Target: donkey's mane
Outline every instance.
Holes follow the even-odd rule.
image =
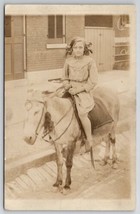
[[[55,96],[48,99],[50,100],[47,102],[50,102],[52,107],[56,110],[54,111],[56,111],[63,115],[67,110],[71,104],[69,100],[64,98],[60,98],[60,97]]]

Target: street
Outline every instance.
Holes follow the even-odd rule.
[[[114,170],[111,167],[111,159],[106,166],[101,166],[100,161],[103,156],[104,149],[105,145],[103,143],[97,146],[94,151],[96,170],[93,169],[91,165],[89,154],[80,155],[78,154],[74,156],[73,166],[72,171],[72,181],[71,190],[67,192],[63,192],[52,186],[55,181],[57,169],[56,168],[56,162],[52,161],[43,165],[39,167],[35,167],[31,169],[27,170],[26,174],[22,174],[13,181],[6,184],[6,198],[23,199],[72,199],[76,198],[95,199],[112,199],[129,198],[131,193],[130,178],[130,172],[131,174],[130,165],[130,153],[128,145],[129,145],[129,131],[125,131],[120,134],[117,134],[117,142],[118,168]],[[65,165],[63,168],[64,177],[65,179]]]

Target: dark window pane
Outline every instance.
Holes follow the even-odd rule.
[[[48,38],[55,38],[55,16],[51,15],[53,16],[48,16]]]
[[[113,22],[112,17],[111,15],[88,15],[86,16],[85,17],[85,26],[98,27],[111,27],[113,26]]]
[[[5,16],[5,37],[11,37],[11,16]]]
[[[129,24],[129,16],[127,15],[122,15],[121,17],[121,21],[126,24]]]
[[[127,24],[129,24],[129,16],[127,15],[126,14]]]
[[[63,20],[62,15],[58,15],[57,17],[56,15],[56,37],[58,38],[62,38],[63,34]]]

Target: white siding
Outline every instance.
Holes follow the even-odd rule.
[[[87,41],[92,42],[93,46],[93,57],[95,58],[97,65],[99,71],[103,71],[112,70],[114,62],[114,30],[111,28],[100,28],[86,27],[85,30],[85,37]]]

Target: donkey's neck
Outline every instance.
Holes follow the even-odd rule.
[[[58,121],[58,119],[59,119],[70,109],[71,105],[70,101],[68,99],[56,97],[55,97],[48,99],[47,104],[47,113],[48,111],[51,115],[52,119],[54,122]]]

